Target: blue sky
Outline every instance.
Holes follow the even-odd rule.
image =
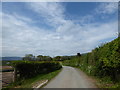
[[[118,10],[117,3],[109,2],[104,3],[100,2],[58,2],[60,3],[52,2],[20,2],[6,2],[2,3],[2,11],[0,14],[2,13],[2,18],[3,22],[2,23],[3,33],[2,37],[3,41],[3,56],[23,56],[27,54],[31,53],[35,55],[41,55],[39,54],[46,55],[54,56],[59,55],[74,55],[79,52],[81,53],[85,53],[90,51],[101,44],[112,40],[116,38],[117,37],[118,17]]]

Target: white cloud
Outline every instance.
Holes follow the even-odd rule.
[[[117,26],[118,26],[117,22],[111,22],[107,23],[103,23],[101,24],[99,23],[91,24],[83,26],[73,24],[73,25],[67,23],[67,25],[61,26],[60,29],[58,27],[58,32],[62,34],[63,36],[65,35],[66,37],[70,37],[66,42],[68,46],[67,49],[68,47],[70,51],[70,49],[72,50],[76,49],[80,51],[81,52],[85,52],[89,51],[94,48],[99,44],[97,43],[99,43],[103,42],[100,40],[103,40],[116,37],[115,34],[117,31]],[[89,46],[89,50],[88,48]]]
[[[45,33],[42,29],[37,30],[39,29],[37,27],[33,27],[32,25],[32,27],[27,24],[27,22],[23,21],[22,21],[25,17],[24,18],[20,16],[19,15],[19,19],[13,15],[3,14],[3,47],[4,45],[3,50],[3,56],[5,52],[6,53],[9,53],[10,56],[12,54],[14,57],[14,54],[17,55],[15,54],[20,55],[18,54],[22,55],[21,54],[23,55],[25,53],[31,53],[32,50],[33,48],[34,50],[34,46],[31,45],[36,44],[37,40],[37,38],[40,38],[39,33],[41,33],[41,37],[42,39],[42,34]],[[29,50],[30,48],[31,50]],[[11,53],[12,51],[13,53]],[[16,52],[17,50],[17,53]]]
[[[97,13],[106,14],[110,14],[114,13],[118,11],[118,3],[116,2],[109,2],[107,3],[108,2],[100,4],[96,10]]]
[[[84,53],[90,51],[94,48],[103,40],[111,38],[115,38],[117,36],[113,35],[117,32],[117,25],[118,25],[116,21],[112,22],[102,23],[90,23],[83,26],[84,25],[77,24],[75,23],[71,20],[65,20],[64,12],[65,9],[58,3],[28,3],[30,4],[29,8],[36,12],[40,15],[45,18],[48,25],[52,25],[53,26],[55,30],[46,30],[42,28],[36,26],[32,26],[27,23],[33,21],[29,18],[15,14],[11,15],[6,13],[3,13],[3,55],[6,56],[23,56],[26,54],[31,53],[35,55],[39,55],[39,54],[55,56],[56,55],[70,55],[78,53],[76,52]]]
[[[41,2],[39,3],[26,3],[30,9],[31,9],[40,15],[45,18],[46,22],[48,25],[52,25],[54,27],[58,26],[59,24],[63,24],[65,22],[64,17],[65,17],[64,14],[65,9],[63,7],[60,3],[52,2],[53,3],[49,2]]]

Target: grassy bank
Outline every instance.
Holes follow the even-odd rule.
[[[92,75],[92,72],[91,74],[89,70],[85,71],[84,68],[85,67],[75,67],[78,68],[84,72],[91,78],[95,81],[96,86],[99,88],[119,88],[120,90],[120,82],[119,81],[117,82],[113,80],[110,76],[105,76],[103,77]]]
[[[115,88],[120,89],[120,82],[116,82],[112,81],[110,77],[107,76],[103,78],[95,77],[96,76],[92,77],[96,80],[96,85],[100,88]]]
[[[13,83],[9,86],[6,88],[32,88],[36,86],[37,85],[38,85],[46,80],[48,80],[49,81],[57,75],[58,75],[58,74],[61,70],[62,69],[58,70],[57,70],[53,72],[51,72],[47,74],[41,74],[36,76],[29,79],[27,79],[19,81]]]
[[[67,60],[63,61],[63,65],[71,66],[73,67],[77,67],[79,68],[87,74],[91,76],[93,76],[97,79],[98,83],[97,81],[99,87],[106,88],[119,88],[120,86],[120,37],[108,43],[102,45],[92,50],[91,52],[83,54],[80,56],[76,56],[72,58],[69,60]]]
[[[120,82],[116,82],[112,80],[111,81],[111,77],[107,76],[101,78],[98,76],[94,76],[90,74],[88,73],[90,72],[87,72],[81,69],[82,68],[78,66],[70,66],[75,68],[77,68],[81,70],[85,73],[91,78],[94,80],[95,84],[98,88],[109,88],[107,89],[111,88],[115,88],[119,90],[120,88]],[[71,65],[66,64],[68,65],[65,66],[69,66]],[[64,63],[64,65],[65,65],[65,64]]]

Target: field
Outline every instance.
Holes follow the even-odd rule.
[[[26,61],[16,61],[12,62],[11,66],[5,65],[7,66],[1,66],[2,76],[2,88],[29,88],[38,87],[36,86],[40,84],[38,83],[41,83],[47,80],[49,81],[51,79],[57,75],[60,71],[59,69],[63,68],[62,67],[58,62],[47,62],[41,61],[43,62]],[[16,71],[13,74],[14,69],[12,68],[14,67]],[[14,76],[15,75],[16,78],[14,78]],[[14,83],[13,80],[13,78],[14,79]]]
[[[5,87],[9,85],[7,84],[10,84],[13,80],[13,71],[9,71],[13,69],[12,68],[11,66],[2,66],[2,71],[5,71],[3,72],[2,73],[2,87]],[[6,73],[6,71],[7,71],[7,72]]]

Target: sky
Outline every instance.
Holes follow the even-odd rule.
[[[2,56],[24,56],[25,54],[42,55],[56,56],[61,55],[75,55],[78,53],[85,53],[89,52],[96,47],[100,46],[103,42],[104,43],[114,40],[118,35],[118,3],[112,2],[2,2],[2,11],[0,11],[0,15],[2,15]]]

